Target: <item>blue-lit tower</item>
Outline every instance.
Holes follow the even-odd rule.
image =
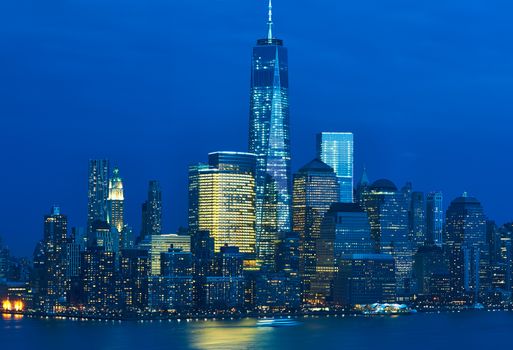
[[[288,78],[288,67],[287,50],[283,45],[283,41],[273,37],[272,4],[269,0],[268,38],[258,40],[256,45],[253,49],[251,77],[249,134],[249,151],[257,155],[256,189],[257,223],[257,250],[260,237],[269,234],[262,228],[264,219],[264,204],[266,196],[266,188],[271,188],[276,192],[277,230],[282,232],[291,230],[291,165],[289,125]],[[273,181],[275,186],[269,186],[269,176]]]

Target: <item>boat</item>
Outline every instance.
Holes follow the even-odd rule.
[[[375,304],[361,305],[357,305],[355,308],[356,310],[361,312],[364,315],[409,315],[414,314],[418,311],[411,308],[404,304],[374,303]]]
[[[266,319],[262,319],[258,320],[256,326],[259,327],[288,327],[295,326],[299,324],[300,323],[296,321],[291,319],[287,319],[279,318],[281,319],[268,318],[264,318]]]

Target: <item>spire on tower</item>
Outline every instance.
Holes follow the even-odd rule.
[[[273,24],[272,15],[272,0],[269,0],[268,11],[268,41],[271,42],[273,38],[272,28]]]

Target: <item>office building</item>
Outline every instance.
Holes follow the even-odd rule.
[[[209,166],[202,165],[190,167],[189,172],[189,188],[190,192],[189,203],[189,226],[193,235],[196,230],[209,231],[210,235],[214,240],[216,253],[226,244],[239,247],[241,252],[247,254],[249,259],[255,260],[256,246],[255,185],[255,166],[256,162],[255,155],[247,153],[231,152],[216,152],[209,154]]]
[[[449,270],[451,277],[451,293],[454,298],[465,297],[472,298],[476,303],[479,299],[479,292],[482,291],[486,284],[486,259],[488,255],[486,218],[482,207],[479,201],[475,198],[471,197],[466,193],[452,201],[446,213],[446,244],[449,260]]]
[[[353,134],[349,132],[322,132],[317,135],[317,157],[332,168],[336,174],[340,187],[340,197],[339,202],[346,203],[353,203],[353,154],[354,150],[353,141]]]
[[[293,192],[293,215],[294,231],[298,233],[300,238],[300,272],[305,293],[309,292],[312,278],[315,276],[317,269],[317,240],[321,239],[320,234],[321,223],[325,214],[333,203],[339,201],[339,187],[336,175],[332,168],[318,159],[315,159],[304,166],[294,175]]]
[[[291,231],[291,215],[290,211],[291,199],[291,164],[289,118],[288,81],[288,54],[282,40],[274,37],[273,30],[272,7],[269,3],[268,33],[266,38],[258,40],[256,45],[253,49],[251,68],[250,106],[249,129],[249,151],[255,154],[257,159],[256,178],[256,203],[257,231],[259,232],[264,221],[263,208],[266,184],[269,175],[275,183],[275,189],[277,196],[277,219],[279,231]]]
[[[381,179],[374,182],[363,195],[362,200],[364,208],[367,212],[371,226],[371,236],[375,245],[376,251],[386,254],[390,254],[395,260],[397,288],[399,293],[409,294],[410,290],[411,275],[413,262],[414,247],[410,239],[409,230],[409,225],[408,204],[405,200],[404,192],[398,190],[396,186],[390,181],[385,179]]]

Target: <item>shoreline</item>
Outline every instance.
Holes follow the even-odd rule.
[[[45,319],[82,321],[143,322],[165,321],[188,322],[213,321],[229,321],[246,319],[285,318],[310,318],[351,317],[383,317],[414,316],[416,313],[372,314],[365,314],[358,312],[350,311],[328,312],[306,312],[274,313],[261,313],[255,312],[223,314],[186,314],[164,315],[160,314],[156,315],[149,314],[141,317],[100,315],[65,313],[58,314],[28,311],[15,311],[7,312],[1,311],[3,320],[15,319],[25,317],[35,319]],[[470,312],[509,312],[513,311],[511,308],[487,308],[483,309],[465,308],[441,308],[434,310],[419,310],[417,314],[440,314]]]

